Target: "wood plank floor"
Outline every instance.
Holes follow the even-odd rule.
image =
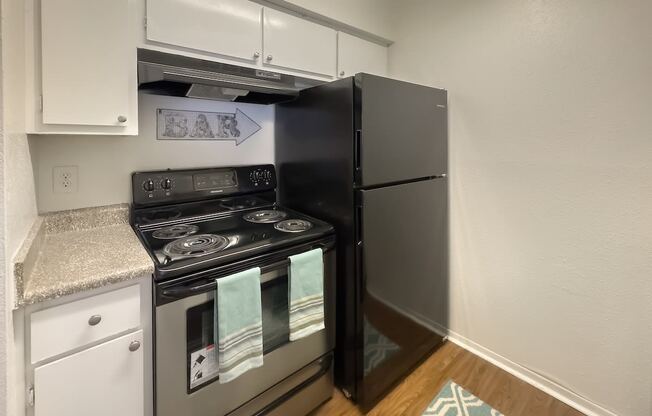
[[[367,414],[371,416],[399,415],[408,416],[419,416],[447,381],[451,379],[482,400],[507,416],[582,416],[583,414],[554,398],[456,345],[451,342],[447,342],[432,355]],[[364,414],[359,409],[343,396],[340,391],[336,390],[332,399],[313,412],[313,416],[359,416]]]

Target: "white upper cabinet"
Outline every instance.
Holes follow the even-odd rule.
[[[263,7],[250,1],[236,0],[147,0],[146,6],[147,24],[146,35],[148,40],[188,48],[196,50],[255,62],[261,53],[262,33],[261,16]]]
[[[128,0],[60,0],[56,1],[42,0],[40,24],[42,119],[37,121],[39,125],[54,125],[83,126],[100,126],[114,128],[115,133],[124,133],[131,122],[137,126],[137,109],[132,108],[131,94],[136,95],[130,80],[136,76],[136,49],[130,44]],[[46,126],[35,130],[48,130]]]
[[[334,78],[336,71],[336,64],[337,34],[335,30],[273,9],[265,8],[263,21],[264,43],[263,50],[264,66],[277,67],[306,72]]]
[[[382,76],[387,76],[388,54],[388,48],[353,36],[339,31],[338,36],[338,77],[346,77],[361,72]]]
[[[143,416],[144,412],[143,343],[143,331],[141,330],[91,348],[36,368],[34,372],[34,416]]]

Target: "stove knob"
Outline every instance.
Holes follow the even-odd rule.
[[[172,185],[171,180],[168,178],[167,178],[161,181],[161,187],[166,190],[167,190],[171,189]]]
[[[155,187],[153,180],[149,179],[143,183],[143,189],[148,192],[150,192],[154,191]]]

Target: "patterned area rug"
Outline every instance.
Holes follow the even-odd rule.
[[[503,416],[502,414],[485,403],[452,381],[448,381],[423,414],[425,416]]]

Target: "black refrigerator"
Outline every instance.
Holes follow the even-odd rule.
[[[447,91],[366,74],[357,75],[305,90],[293,101],[277,105],[275,111],[275,154],[279,180],[279,200],[285,205],[334,224],[337,235],[337,301],[335,378],[338,386],[366,411],[443,342],[440,329],[448,325],[448,276]]]

